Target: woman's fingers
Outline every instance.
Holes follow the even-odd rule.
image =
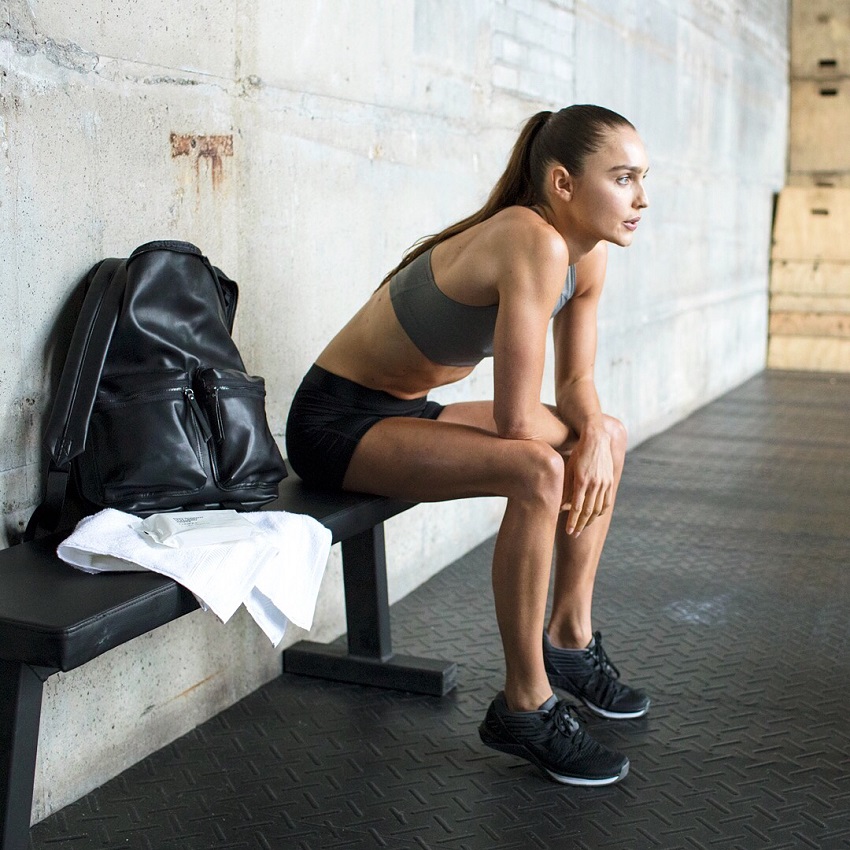
[[[610,508],[610,494],[608,488],[600,488],[597,498],[594,513],[594,519],[604,515],[606,511]]]
[[[589,490],[578,489],[574,495],[571,502],[566,505],[569,509],[569,514],[567,520],[567,534],[573,534],[577,536],[610,508],[610,498],[608,488],[599,486]]]
[[[585,528],[589,521],[592,521],[595,502],[595,490],[589,491],[583,487],[578,487],[573,497],[571,509],[567,521],[567,533],[578,535]]]
[[[565,459],[564,502],[562,509],[569,511],[566,523],[566,534],[577,536],[610,508],[613,502],[613,470],[609,453],[595,451],[581,452],[578,445]]]

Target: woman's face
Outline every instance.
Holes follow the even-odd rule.
[[[593,239],[607,241],[624,247],[631,244],[643,210],[649,205],[643,184],[648,168],[647,155],[640,137],[631,127],[609,131],[605,144],[600,150],[588,156],[581,174],[573,177],[573,190],[570,200],[569,209],[574,226]]]

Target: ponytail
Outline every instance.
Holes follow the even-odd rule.
[[[529,206],[534,203],[536,192],[533,183],[531,165],[533,145],[540,131],[554,114],[550,111],[541,111],[528,120],[524,126],[512,150],[506,169],[495,185],[487,201],[477,215],[481,215],[482,221],[508,206]]]
[[[438,244],[488,219],[503,209],[512,206],[532,206],[542,198],[546,171],[553,162],[561,164],[572,174],[581,174],[586,157],[603,146],[606,132],[625,126],[634,128],[624,117],[603,107],[588,105],[574,105],[555,113],[545,110],[537,113],[525,123],[513,148],[504,172],[493,188],[484,206],[478,211],[438,233],[421,239],[410,248],[397,267],[389,272],[379,286],[382,286],[414,260]]]

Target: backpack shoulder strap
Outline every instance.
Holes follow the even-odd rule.
[[[119,259],[107,259],[98,264],[85,297],[71,340],[45,433],[44,444],[51,458],[60,466],[64,466],[83,451],[89,422],[105,360],[115,327],[124,289],[124,278],[115,274],[124,261]]]
[[[38,529],[55,530],[60,522],[72,460],[84,450],[89,422],[106,356],[111,341],[124,291],[125,276],[115,274],[125,261],[113,258],[101,261],[90,273],[91,278],[71,340],[49,419],[45,431],[44,444],[49,457],[44,500],[33,513],[24,535],[25,540],[33,539]]]
[[[219,284],[222,301],[228,332],[232,334],[238,299],[238,286],[236,282],[229,277],[216,266],[210,266]]]

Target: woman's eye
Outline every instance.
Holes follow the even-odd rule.
[[[624,175],[617,178],[617,182],[621,185],[627,185],[630,181],[630,175]]]

